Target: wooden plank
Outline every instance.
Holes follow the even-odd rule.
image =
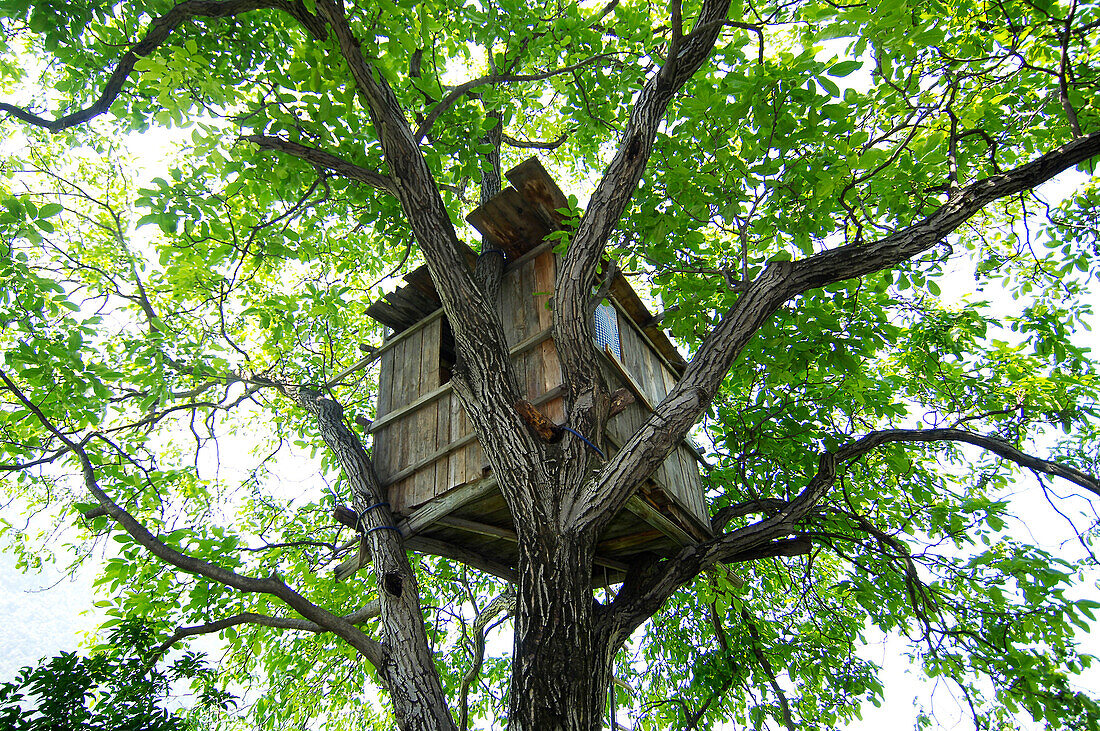
[[[544,236],[549,229],[545,223],[536,217],[524,215],[528,208],[528,204],[514,187],[507,187],[496,196],[482,204],[467,216],[466,220],[490,242],[507,253],[509,258],[517,258],[530,249],[542,242]]]
[[[466,437],[470,433],[468,418],[457,394],[451,394],[451,440],[448,444],[453,444]],[[465,450],[456,449],[448,455],[448,480],[453,486],[466,482]]]
[[[387,429],[373,433],[371,456],[380,484],[384,486],[390,483],[389,476],[396,471],[392,464],[394,460],[392,445]]]
[[[453,516],[446,516],[437,520],[435,524],[474,534],[505,541],[509,543],[518,544],[518,537],[513,530]],[[625,572],[628,567],[625,563],[597,555],[594,559],[594,564],[619,571]]]
[[[530,291],[525,285],[525,274],[529,269],[530,263],[516,269],[509,278],[512,304],[510,312],[502,312],[502,318],[511,321],[510,358],[511,364],[518,383],[521,389],[526,389],[527,378],[526,363],[527,359],[525,350],[512,353],[513,347],[527,340],[529,326]]]
[[[448,382],[429,392],[398,409],[396,408],[388,412],[385,417],[376,419],[372,425],[370,432],[375,432],[388,424],[425,404],[443,396],[451,391],[452,385]],[[551,333],[549,329],[538,333],[512,347],[509,352],[513,356],[538,345],[550,339]],[[406,373],[401,372],[401,379],[405,379]]]
[[[437,452],[443,447],[449,444],[451,440],[450,434],[451,430],[451,400],[457,397],[451,392],[442,396],[437,403],[437,412],[436,435],[435,443]],[[451,470],[449,453],[445,453],[435,458],[437,462],[436,468],[437,492],[442,494],[454,487],[457,483],[451,482]]]
[[[489,494],[499,487],[494,475],[480,480],[462,485],[439,496],[426,505],[413,512],[409,517],[398,525],[404,536],[414,535],[444,517],[466,505]]]
[[[511,566],[471,549],[425,536],[415,536],[406,543],[406,547],[412,550],[455,560],[487,573],[497,576],[511,583],[515,583],[517,579],[515,571]]]
[[[642,329],[638,323],[648,321],[652,316],[620,273],[613,281],[610,298],[617,307],[626,314],[630,328],[641,336],[660,356],[666,365],[679,377],[683,372],[687,362],[661,329],[655,326]]]
[[[516,582],[516,575],[514,569],[507,565],[475,551],[425,536],[414,536],[405,541],[405,549],[456,560],[479,570],[492,574],[512,583]],[[352,575],[370,562],[369,552],[359,551],[336,567],[335,572],[336,581],[340,581]]]
[[[547,226],[553,229],[561,229],[563,218],[557,210],[569,206],[567,198],[536,157],[531,157],[506,172],[505,176],[520,193],[525,201]]]
[[[368,433],[372,434],[372,457],[381,480],[383,474],[392,474],[396,469],[391,465],[396,458],[393,449],[393,442],[387,429],[377,430],[373,424]],[[380,365],[379,382],[379,398],[376,413],[376,425],[378,416],[387,414],[391,408],[394,365],[394,351],[391,349],[384,354]]]
[[[518,536],[513,530],[453,516],[442,516],[436,520],[435,525],[445,526],[468,532],[493,538],[506,540],[512,543],[518,543]]]
[[[382,418],[378,419],[373,422],[369,431],[372,433],[381,429],[390,423],[396,420],[406,416],[427,404],[452,392],[452,385],[448,382],[429,392],[400,408],[392,411]]]
[[[556,282],[556,256],[548,250],[533,259],[532,264],[533,279],[532,292],[539,330],[545,330],[551,327],[553,322],[553,313],[549,306]]]
[[[437,449],[436,432],[439,401],[435,400],[419,409],[416,415],[415,432],[416,447],[413,460],[425,462],[423,467],[416,471],[413,481],[412,498],[418,504],[434,497],[440,490],[436,480],[436,465],[434,461],[425,461],[424,457]],[[418,385],[418,397],[440,389],[439,371],[441,320],[436,320],[423,329],[420,357],[420,381]]]
[[[383,353],[392,350],[394,347],[433,322],[443,317],[443,309],[437,309],[426,317],[420,320],[410,327],[392,336],[383,343],[378,353]]]
[[[667,536],[658,529],[648,529],[601,541],[597,545],[597,552],[604,554],[610,554],[634,551],[634,552],[656,541],[667,540]]]
[[[636,495],[630,497],[624,507],[647,522],[647,523],[678,543],[683,546],[692,545],[698,542],[680,527]]]
[[[465,433],[446,444],[438,447],[435,451],[425,455],[418,461],[407,465],[390,476],[390,482],[404,479],[431,463],[444,457],[460,451],[476,440],[476,435],[470,427]],[[550,392],[543,394],[532,402],[536,405],[543,405],[560,399],[562,388],[558,387]],[[452,475],[457,473],[457,462],[452,469]],[[455,414],[455,410],[452,404],[451,413],[453,419]],[[475,467],[480,471],[481,467],[480,463]],[[457,398],[453,396],[453,401],[457,403]],[[456,433],[452,428],[451,434]],[[452,486],[447,486],[444,491]],[[462,484],[457,482],[453,484]]]
[[[544,304],[546,295],[535,295],[540,292],[536,268],[538,259],[533,259],[521,268],[522,277],[521,284],[524,296],[524,335],[525,339],[550,326],[552,322],[547,322],[545,326],[540,326],[543,319],[540,309],[540,298]]]
[[[405,406],[412,400],[408,396],[409,388],[414,374],[410,373],[410,356],[417,352],[416,346],[419,342],[420,331],[418,331],[398,345],[395,352],[394,399],[393,405],[397,408]],[[409,464],[409,411],[392,420],[390,431],[393,448],[395,470],[399,470]],[[391,485],[391,502],[402,505],[408,503],[404,492],[404,480],[395,481]]]
[[[382,354],[378,380],[379,396],[375,416],[376,421],[388,413],[392,408],[392,392],[394,369],[394,353],[391,348]]]
[[[638,401],[636,405],[640,405],[650,412],[654,411],[654,405],[650,400],[644,388],[624,366],[612,355],[605,350],[601,350],[606,360],[618,375],[622,381],[634,394]]]

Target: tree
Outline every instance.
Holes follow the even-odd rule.
[[[260,722],[368,723],[359,694],[368,677],[380,685],[400,729],[452,729],[481,713],[517,729],[599,729],[611,702],[627,705],[643,728],[708,726],[722,719],[809,726],[841,724],[882,694],[872,665],[854,655],[868,623],[909,635],[927,672],[956,681],[978,727],[1011,727],[1018,711],[1056,727],[1097,728],[1100,706],[1070,682],[1089,662],[1072,640],[1100,604],[1063,595],[1080,566],[1092,565],[1096,526],[1072,522],[1099,497],[1096,365],[1070,335],[1082,319],[1097,252],[1097,185],[1087,178],[1063,201],[1048,202],[1038,187],[1100,154],[1097,4],[1072,0],[668,3],[342,2],[335,0],[214,0],[35,3],[5,3],[6,130],[25,151],[9,160],[4,228],[4,449],[11,488],[32,511],[63,503],[89,520],[88,537],[111,534],[121,545],[102,575],[115,614],[145,613],[178,628],[168,640],[221,631],[233,658],[227,678],[267,675],[276,688],[254,707]],[[394,530],[366,532],[373,578],[338,584],[317,569],[343,555],[329,511],[350,496],[358,510],[385,500],[347,412],[369,416],[373,398],[357,347],[376,336],[362,310],[384,277],[422,259],[430,269],[456,342],[455,384],[514,517],[520,548],[514,589],[446,561],[408,555]],[[551,301],[570,429],[600,435],[612,400],[589,343],[601,283],[619,268],[645,284],[690,360],[683,378],[619,452],[605,461],[578,440],[540,441],[513,408],[521,394],[491,297],[493,273],[478,277],[465,262],[457,226],[475,202],[500,190],[501,167],[537,151],[586,201],[567,239]],[[715,462],[707,477],[717,537],[669,558],[633,564],[621,586],[592,592],[594,543],[633,491],[694,428]],[[1006,498],[1017,467],[1054,502],[1056,484],[1078,496],[1062,508],[1085,553],[1078,564],[1023,541]],[[181,149],[162,175],[144,183],[123,164],[118,135],[178,130]],[[980,286],[1003,287],[1019,308],[939,297],[960,260]],[[277,455],[295,447],[317,454],[315,478],[290,496]],[[513,651],[485,659],[484,632],[512,602]],[[382,508],[366,514],[369,529],[393,524]]]
[[[111,629],[108,645],[86,658],[67,651],[46,661],[36,668],[24,667],[13,682],[0,684],[0,717],[12,731],[186,731],[191,728],[181,716],[171,714],[161,705],[167,697],[171,682],[187,679],[200,682],[214,674],[195,653],[186,653],[174,662],[167,673],[154,668],[159,652],[151,628],[139,620],[128,619]],[[200,705],[224,709],[233,701],[225,692],[207,688]]]

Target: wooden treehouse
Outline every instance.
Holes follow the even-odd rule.
[[[517,545],[511,517],[470,423],[448,379],[455,359],[454,341],[426,266],[405,276],[407,284],[370,306],[366,313],[389,329],[381,354],[377,415],[371,426],[374,466],[411,549],[449,556],[511,579]],[[554,287],[558,258],[544,236],[560,227],[561,217],[555,210],[567,207],[567,199],[538,162],[532,158],[505,174],[512,185],[466,218],[484,237],[485,245],[505,251],[506,265],[501,283],[501,314],[514,368],[529,402],[559,424],[564,422],[561,371],[552,335],[552,314],[546,303]],[[645,552],[666,556],[712,535],[700,477],[700,455],[685,441],[638,489],[598,543],[595,582],[619,581],[632,556]],[[596,324],[604,373],[611,391],[624,386],[634,393],[634,402],[608,422],[604,445],[613,452],[623,444],[677,380],[686,363],[624,278],[616,275],[609,299],[612,306],[600,306]]]

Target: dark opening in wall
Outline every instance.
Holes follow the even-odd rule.
[[[447,383],[451,380],[453,370],[456,360],[456,353],[454,337],[448,321],[445,316],[441,320],[440,345],[440,366],[439,371],[440,385]]]

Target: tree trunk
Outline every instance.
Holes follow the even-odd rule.
[[[520,534],[514,656],[511,688],[509,729],[517,731],[590,731],[601,728],[614,653],[598,620],[599,607],[592,594],[591,577],[594,542],[572,535],[557,534],[547,525],[526,535]]]

